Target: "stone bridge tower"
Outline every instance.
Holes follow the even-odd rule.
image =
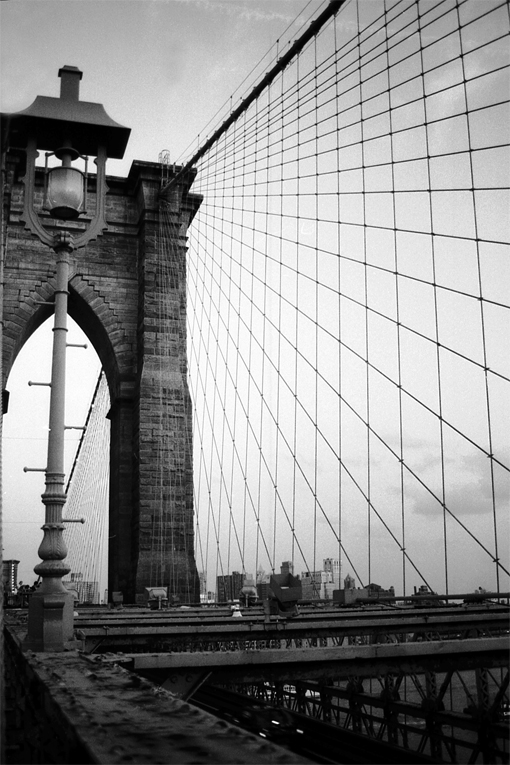
[[[190,192],[195,172],[185,172],[162,198],[161,192],[162,170],[161,164],[134,161],[127,178],[107,177],[106,216],[108,227],[100,237],[71,254],[68,313],[85,332],[99,356],[108,381],[111,403],[109,546],[109,591],[122,591],[125,602],[141,602],[145,586],[168,586],[170,597],[181,602],[199,602],[199,585],[194,555],[191,407],[187,383],[186,334],[186,231],[202,200]],[[51,315],[55,283],[54,253],[27,231],[22,220],[25,164],[25,153],[12,142],[3,152],[3,229],[4,245],[3,348],[3,388],[18,353],[32,333]],[[95,210],[95,190],[92,176],[87,195],[87,210]],[[36,199],[42,196],[43,170],[36,172]],[[72,233],[83,226],[82,219],[67,225]]]

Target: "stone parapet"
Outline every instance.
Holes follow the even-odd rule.
[[[268,763],[304,763],[309,761],[268,741],[228,723],[177,698],[171,693],[116,664],[102,661],[101,654],[88,657],[75,651],[56,654],[22,653],[19,642],[19,627],[6,630],[6,754],[11,765],[33,762],[58,763],[133,763],[178,765],[207,763],[264,765]]]

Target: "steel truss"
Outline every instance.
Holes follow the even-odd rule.
[[[148,613],[132,611],[98,616],[94,613],[80,617],[76,624],[83,648],[88,653],[110,651],[139,652],[190,652],[212,652],[316,648],[393,643],[423,642],[472,638],[488,638],[508,634],[508,607],[499,602],[476,605],[403,609],[391,609],[385,608],[304,610],[295,618],[266,617],[257,608],[244,611],[242,619],[234,620],[228,615],[198,609],[187,617],[181,612],[164,611]]]
[[[263,701],[409,750],[428,755],[437,760],[454,763],[507,763],[509,759],[508,712],[509,708],[509,673],[507,668],[491,669],[481,667],[474,670],[464,671],[409,673],[404,672],[380,674],[369,677],[353,676],[326,684],[314,681],[297,681],[294,686],[280,682],[272,683],[229,684],[228,688]]]
[[[296,618],[281,620],[247,609],[240,620],[218,611],[138,613],[132,612],[80,616],[79,633],[85,653],[123,652],[120,659],[132,669],[186,699],[203,683],[229,689],[305,716],[445,763],[509,763],[509,741],[508,606],[502,602],[438,607],[430,604],[423,608],[304,609]],[[119,654],[112,653],[110,659],[118,662]]]

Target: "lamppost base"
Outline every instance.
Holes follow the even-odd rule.
[[[74,608],[74,596],[72,592],[45,593],[41,591],[36,591],[30,596],[28,618],[28,632],[22,644],[22,649],[37,652],[58,652],[74,647],[74,624],[73,620]]]

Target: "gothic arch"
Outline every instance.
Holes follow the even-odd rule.
[[[176,337],[161,322],[161,304],[171,299],[178,308],[185,302],[185,277],[173,284],[170,299],[155,277],[171,251],[183,260],[179,273],[185,272],[186,230],[200,203],[200,197],[188,193],[195,173],[182,174],[172,193],[168,208],[172,226],[160,227],[161,164],[135,161],[127,178],[109,178],[106,202],[107,231],[84,248],[71,253],[68,313],[91,341],[106,372],[111,398],[110,509],[109,591],[123,591],[125,602],[143,602],[145,587],[165,583],[180,601],[199,601],[199,585],[192,544],[176,553],[171,540],[193,525],[191,437],[191,409],[182,405],[189,397],[185,376],[186,332],[185,312],[175,309],[182,323]],[[51,315],[55,281],[54,253],[25,230],[21,218],[24,192],[18,168],[22,168],[19,149],[5,155],[4,212],[4,239],[8,244],[5,250],[3,316],[4,382],[19,351],[32,333]],[[179,413],[180,431],[164,412],[158,413],[165,382],[151,372],[161,355],[182,373],[176,376],[181,382],[171,386],[171,397],[164,400]],[[168,559],[159,571],[178,571],[169,581],[149,582],[154,531],[157,526],[168,551]],[[165,509],[153,488],[160,483],[176,480],[183,489]],[[162,480],[155,481],[153,454],[158,454],[158,464],[167,465]],[[160,416],[161,425],[154,429],[154,418]]]
[[[68,312],[71,317],[87,336],[94,348],[99,358],[107,379],[110,395],[110,400],[114,401],[117,397],[119,392],[119,378],[122,370],[129,373],[132,363],[124,358],[126,354],[120,350],[127,340],[125,332],[118,317],[108,303],[104,295],[87,280],[80,275],[73,275],[69,283],[69,293]]]

